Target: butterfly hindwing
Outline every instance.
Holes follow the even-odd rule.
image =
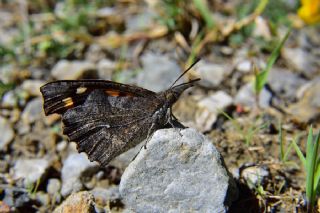
[[[64,125],[64,129],[63,133],[67,135],[71,141],[77,142],[78,151],[87,153],[90,160],[99,162],[103,165],[107,165],[113,158],[145,139],[148,129],[150,129],[152,122],[150,118],[153,113],[151,109],[156,109],[157,106],[151,101],[144,97],[132,97],[130,96],[116,97],[106,95],[102,90],[95,90],[90,93],[83,104],[77,106],[67,110],[62,117],[62,121]]]

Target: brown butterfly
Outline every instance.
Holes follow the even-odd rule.
[[[174,86],[175,83],[200,60],[196,60],[185,72],[181,74],[169,89],[157,93],[140,87],[104,80],[66,80],[50,82],[41,87],[40,90],[44,99],[44,110],[46,115],[57,113],[62,115],[62,121],[64,125],[63,134],[67,135],[71,141],[76,142],[78,151],[86,153],[91,161],[98,161],[102,166],[106,166],[112,159],[148,138],[157,130],[164,127],[169,124],[174,127],[180,124],[171,112],[172,105],[176,102],[183,91],[193,86],[199,79],[190,80],[189,82]]]

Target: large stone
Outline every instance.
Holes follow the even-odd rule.
[[[133,162],[126,169],[122,177],[119,190],[124,202],[126,206],[134,212],[226,212],[232,201],[236,199],[238,193],[234,182],[224,165],[223,159],[211,142],[200,133],[193,129],[164,129],[156,132],[148,143],[146,149],[142,149]]]

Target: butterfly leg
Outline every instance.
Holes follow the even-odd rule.
[[[177,131],[180,136],[182,136],[181,132],[180,131],[181,129],[185,129],[186,127],[178,121],[178,120],[173,114],[171,108],[169,110],[169,118],[168,122],[171,126],[171,127]]]
[[[148,133],[146,138],[145,143],[143,147],[146,149],[147,147],[147,143],[151,140],[154,130],[152,129],[156,126],[155,123],[152,123],[151,127],[149,128]],[[152,131],[152,135],[151,133]]]
[[[153,133],[152,133],[151,137],[150,135],[153,130],[152,129],[156,126],[155,123],[152,123],[151,127],[149,128],[148,133],[143,146],[142,145],[140,149],[137,153],[132,160],[132,161],[136,159],[137,155],[141,152],[142,148],[147,149],[147,143],[151,140]]]
[[[178,128],[185,129],[186,127],[182,124],[180,123],[178,119],[174,116],[171,109],[169,109],[169,113],[170,113],[168,122],[171,126],[173,128]]]

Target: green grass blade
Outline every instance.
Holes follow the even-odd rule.
[[[193,0],[195,6],[199,11],[201,15],[205,21],[208,28],[211,29],[215,26],[215,24],[212,16],[210,10],[209,10],[207,5],[206,4],[203,0]]]
[[[269,2],[269,0],[261,0],[259,4],[255,10],[254,13],[255,13],[259,14],[263,12]]]
[[[266,68],[262,71],[256,74],[255,78],[255,82],[254,84],[255,88],[255,92],[258,93],[260,92],[267,82],[268,76],[271,69],[273,65],[276,61],[280,53],[280,51],[288,37],[289,37],[291,30],[291,28],[289,28],[289,29],[285,35],[280,42],[272,52],[269,58],[268,59]]]
[[[291,143],[288,148],[284,154],[283,158],[283,162],[286,162],[288,158],[288,156],[292,148],[293,144],[294,143]]]
[[[310,169],[310,165],[312,161],[312,157],[313,143],[313,136],[312,125],[309,129],[308,138],[307,138],[306,155],[306,163],[307,173],[309,172],[308,169]]]
[[[314,184],[315,176],[316,162],[318,157],[317,154],[318,148],[318,144],[316,140],[314,144],[313,137],[312,127],[311,125],[309,132],[307,142],[307,151],[306,155],[307,163],[307,174],[306,189],[306,193],[308,201],[308,207],[310,211],[313,207],[315,202],[315,195]],[[317,136],[317,140],[319,139]]]
[[[294,138],[294,140],[292,142],[294,148],[297,154],[305,169],[307,168],[306,161],[306,160],[302,152],[298,146],[296,142],[296,138]]]
[[[316,137],[314,142],[313,157],[313,163],[315,164],[313,168],[314,170],[314,185],[313,189],[314,193],[314,197],[316,194],[316,190],[318,186],[320,175],[320,170],[319,153],[320,133],[320,129]]]
[[[284,160],[284,149],[283,138],[282,125],[280,121],[279,123],[279,128],[278,126],[279,131],[278,140],[279,138],[280,150],[280,156],[282,163]]]

